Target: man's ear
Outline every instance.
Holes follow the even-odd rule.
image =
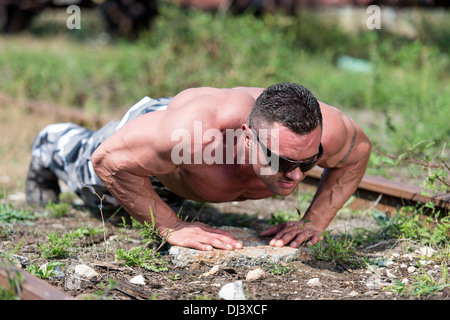
[[[243,132],[244,136],[245,146],[248,147],[250,146],[251,139],[250,136],[250,129],[248,125],[244,123],[245,124],[242,124],[241,128]]]

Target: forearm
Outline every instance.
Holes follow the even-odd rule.
[[[303,219],[305,221],[310,221],[316,226],[324,230],[326,229],[338,212],[354,193],[358,187],[360,182],[364,175],[367,165],[365,161],[362,161],[351,166],[340,168],[325,169],[315,195]]]
[[[113,175],[100,177],[110,192],[123,208],[126,211],[134,218],[142,224],[146,223],[154,224],[156,228],[163,230],[175,225],[179,220],[176,214],[159,196],[153,189],[151,182],[149,177],[141,177],[125,172],[118,172]]]

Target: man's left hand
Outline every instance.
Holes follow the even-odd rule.
[[[306,240],[308,245],[311,244],[315,244],[324,238],[322,235],[324,230],[316,227],[311,222],[301,221],[294,221],[280,224],[270,228],[264,231],[259,235],[263,237],[275,235],[273,239],[269,243],[271,246],[280,247],[284,246],[290,243],[289,247],[295,248],[301,246]]]

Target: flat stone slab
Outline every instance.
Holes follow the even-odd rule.
[[[186,267],[193,263],[199,263],[211,266],[218,265],[221,267],[233,268],[240,267],[250,267],[255,265],[274,264],[283,262],[287,263],[294,258],[300,258],[308,256],[308,252],[307,248],[273,247],[267,244],[271,239],[261,239],[256,231],[248,228],[226,227],[221,227],[220,229],[228,231],[237,239],[242,240],[244,244],[244,248],[237,250],[237,249],[228,251],[226,250],[214,249],[211,251],[204,251],[176,246],[172,246],[169,251],[171,258],[171,262],[178,267]]]

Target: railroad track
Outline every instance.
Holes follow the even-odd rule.
[[[18,296],[22,300],[73,300],[74,298],[64,293],[48,283],[15,266],[10,262],[0,258],[0,287],[11,292],[13,294]]]
[[[441,213],[448,214],[450,207],[450,193],[439,193],[435,194],[418,186],[397,182],[380,177],[365,174],[355,194],[355,199],[351,205],[355,208],[367,208],[372,206],[386,213],[394,214],[399,207],[411,205],[413,206],[419,203],[424,203],[433,202],[437,209],[441,209]],[[312,170],[304,181],[306,185],[314,186],[318,185],[323,172],[322,168],[317,167]]]

